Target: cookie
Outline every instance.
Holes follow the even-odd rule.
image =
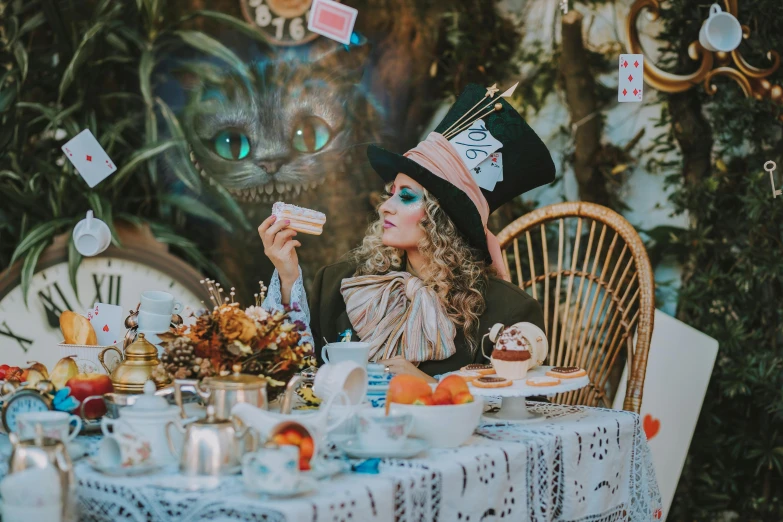
[[[558,378],[546,376],[541,376],[539,377],[531,377],[526,380],[526,384],[530,386],[542,387],[553,386],[560,384],[561,380]]]
[[[572,366],[567,367],[554,367],[547,371],[545,375],[552,377],[563,379],[579,378],[587,375],[586,371],[578,367]]]
[[[481,376],[470,383],[477,387],[484,388],[498,388],[511,386],[514,383],[510,380],[506,379],[502,377],[492,376]]]
[[[476,372],[481,375],[490,375],[495,373],[495,370],[491,364],[469,364],[461,368],[461,371],[471,371]]]

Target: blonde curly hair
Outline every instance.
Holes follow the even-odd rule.
[[[488,277],[495,274],[494,268],[483,260],[479,251],[468,244],[446,213],[442,210],[434,196],[424,189],[425,216],[418,225],[425,233],[418,246],[419,251],[428,262],[419,276],[425,284],[436,292],[453,323],[462,330],[473,354],[477,350],[479,319],[486,307],[483,291],[487,286]],[[383,244],[382,240],[384,217],[379,213],[379,219],[370,224],[361,245],[348,254],[357,265],[355,276],[364,275],[383,274],[393,270],[406,270],[403,265],[404,251]],[[389,197],[390,183],[378,207]]]

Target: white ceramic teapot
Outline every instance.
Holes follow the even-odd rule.
[[[154,381],[148,380],[144,386],[144,395],[138,396],[133,405],[121,409],[118,419],[103,418],[101,422],[101,428],[104,435],[110,435],[110,429],[121,432],[127,430],[140,434],[146,439],[150,441],[152,452],[151,461],[164,465],[178,462],[179,455],[174,455],[169,448],[166,432],[166,427],[169,422],[173,422],[181,426],[180,410],[177,406],[171,405],[162,397],[155,395],[156,387]],[[175,448],[181,448],[183,436],[179,435],[179,440],[174,441]]]
[[[300,426],[312,437],[314,445],[314,455],[317,455],[320,443],[328,433],[337,428],[353,414],[353,409],[345,392],[340,392],[331,397],[323,404],[319,410],[311,413],[285,414],[264,410],[247,403],[238,403],[232,409],[232,416],[238,418],[245,425],[254,429],[261,435],[262,439],[270,440],[276,435],[295,425]],[[344,407],[334,408],[335,403],[338,399]]]

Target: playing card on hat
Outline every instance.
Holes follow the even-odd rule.
[[[121,306],[101,303],[96,302],[92,308],[87,313],[87,317],[96,333],[97,341],[100,346],[108,346],[120,344],[124,336],[124,332],[123,310]]]
[[[310,10],[308,25],[308,30],[327,37],[347,45],[351,43],[351,37],[354,25],[358,12],[356,9],[339,3],[332,0],[313,0]]]
[[[490,191],[494,190],[496,183],[502,180],[502,154],[497,152],[490,154],[487,158],[472,169],[472,172],[476,181],[480,188]]]
[[[63,151],[79,173],[91,188],[95,186],[111,174],[117,170],[117,168],[89,129],[85,129],[62,147]]]
[[[621,54],[619,60],[618,97],[618,102],[641,102],[643,94],[643,54]]]

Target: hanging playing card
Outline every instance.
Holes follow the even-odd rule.
[[[642,101],[643,93],[643,54],[621,54],[619,60],[618,97],[618,102],[638,102]]]
[[[346,45],[350,44],[354,25],[358,12],[356,9],[339,3],[332,0],[313,0],[310,10],[310,14],[308,22],[308,30],[322,35]]]
[[[100,145],[89,129],[85,129],[62,147],[63,151],[79,173],[91,188],[95,186],[111,174],[117,170],[117,168],[104,150]]]
[[[488,158],[490,154],[496,151],[502,147],[502,143],[495,138],[487,129],[484,120],[478,119],[467,129],[461,132],[449,140],[452,146],[456,149],[467,168],[472,169]]]

